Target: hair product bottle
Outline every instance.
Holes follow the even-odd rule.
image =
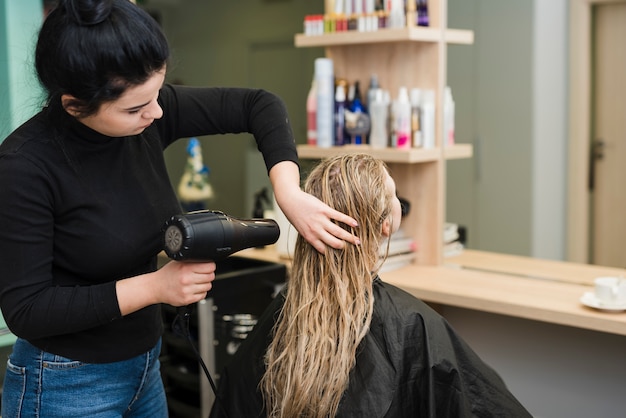
[[[394,104],[394,117],[396,141],[396,147],[402,149],[410,148],[412,143],[411,136],[411,105],[409,99],[407,87],[400,87],[399,91],[398,98]]]
[[[365,139],[369,130],[369,117],[362,101],[359,81],[355,81],[354,86],[354,96],[349,106],[349,110],[354,114],[356,114],[357,122],[356,121],[357,126],[352,130],[351,139],[352,144],[358,145],[366,143]]]
[[[332,146],[334,142],[334,78],[333,61],[328,58],[317,58],[315,61],[315,76],[317,91],[317,116],[316,120],[317,132],[317,146],[327,148]]]
[[[423,143],[423,138],[421,122],[422,117],[421,112],[421,90],[417,88],[412,88],[410,92],[411,114],[411,127],[412,147],[418,148],[422,147]]]
[[[373,94],[368,105],[369,109],[371,122],[370,139],[370,144],[372,148],[384,148],[388,146],[389,135],[388,130],[389,105],[388,101],[388,97],[382,89],[377,89],[374,96]]]
[[[451,91],[450,87],[446,86],[444,90],[443,108],[444,116],[444,134],[443,136],[444,146],[454,145],[455,141],[455,105]]]
[[[422,118],[423,146],[425,148],[434,148],[436,143],[435,138],[435,127],[436,123],[435,118],[435,90],[424,90],[422,100],[422,112],[423,120]]]
[[[317,145],[317,129],[316,125],[317,111],[317,91],[315,78],[313,78],[310,89],[308,93],[306,102],[307,124],[307,145]]]
[[[344,145],[346,143],[345,122],[346,100],[345,86],[342,84],[338,84],[336,87],[335,96],[334,119],[334,129],[335,133],[334,140],[334,144],[338,146]]]

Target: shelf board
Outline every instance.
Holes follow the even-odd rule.
[[[351,31],[330,33],[321,35],[313,35],[295,34],[295,47],[325,47],[358,44],[374,43],[397,42],[407,41],[414,42],[429,42],[433,43],[437,42],[442,38],[444,42],[455,44],[472,44],[474,40],[474,31],[453,29],[447,29],[443,31],[437,28],[419,27],[403,27],[405,28],[382,29],[370,32],[361,32]]]
[[[455,144],[452,146],[446,146],[444,149],[444,157],[449,160],[454,159],[458,159],[471,158],[473,155],[473,148],[472,144]]]
[[[324,148],[308,145],[298,145],[297,149],[300,158],[307,159],[321,159],[344,153],[350,153],[361,152],[366,153],[390,163],[420,163],[437,161],[440,157],[441,149],[437,148],[429,149],[414,148],[408,149],[382,148],[383,149],[373,148],[368,145],[349,145]],[[471,158],[473,151],[472,144],[454,144],[456,145],[444,148],[444,157],[447,159],[452,159]]]

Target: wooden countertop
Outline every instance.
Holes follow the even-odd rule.
[[[466,250],[458,256],[446,258],[442,266],[423,266],[413,265],[381,274],[382,279],[403,289],[424,301],[568,326],[576,327],[626,336],[626,312],[613,312],[599,311],[581,304],[580,299],[584,292],[593,291],[593,278],[601,276],[626,276],[626,270],[566,262],[547,260],[470,250]],[[279,257],[271,246],[264,249],[250,249],[242,251],[236,255],[289,264],[289,260]]]

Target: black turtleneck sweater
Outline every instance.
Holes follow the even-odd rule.
[[[284,104],[276,96],[260,90],[176,87],[165,85],[160,94],[159,101],[164,111],[163,117],[137,136],[115,138],[104,136],[82,124],[63,111],[46,108],[12,133],[0,146],[0,307],[7,323],[13,333],[45,351],[80,361],[99,363],[125,360],[148,350],[156,343],[162,331],[159,305],[150,306],[122,318],[118,304],[115,287],[116,281],[156,270],[156,256],[162,249],[161,227],[166,219],[181,211],[165,167],[163,150],[178,138],[216,134],[249,132],[254,135],[268,170],[276,163],[287,160],[297,162],[295,145]]]

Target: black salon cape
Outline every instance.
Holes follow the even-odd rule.
[[[509,391],[497,373],[482,361],[442,317],[424,303],[406,292],[377,278],[374,282],[374,311],[370,330],[360,345],[356,365],[351,372],[349,386],[341,401],[337,417],[455,417],[527,417],[531,416]],[[268,344],[274,319],[284,303],[283,295],[275,299],[262,316],[253,331],[221,374],[218,391],[219,400],[214,404],[211,417],[249,418],[266,416],[261,396],[257,388],[264,369],[262,358]]]

